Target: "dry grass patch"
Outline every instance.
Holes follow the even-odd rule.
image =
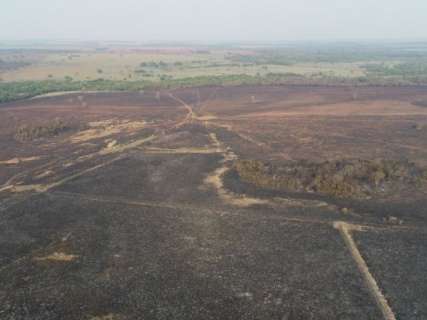
[[[109,313],[109,314],[97,316],[91,317],[90,320],[115,320],[120,318],[118,316],[113,314],[114,313]]]
[[[44,257],[37,257],[33,259],[36,261],[46,261],[65,262],[70,262],[78,258],[78,255],[68,254],[61,252],[56,252]]]
[[[33,157],[18,158],[18,157],[7,160],[0,161],[0,165],[16,165],[21,163],[22,162],[28,162],[38,160],[42,157],[37,157],[35,156]]]
[[[144,128],[147,122],[143,121],[137,121],[123,120],[119,121],[113,120],[106,120],[102,121],[92,122],[88,124],[90,128],[86,130],[79,132],[71,137],[71,143],[79,143],[86,142],[91,140],[109,137],[112,135],[124,132],[127,133],[131,133]]]

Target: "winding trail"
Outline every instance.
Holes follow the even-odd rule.
[[[174,100],[182,104],[187,110],[187,114],[184,119],[175,125],[174,128],[179,128],[188,123],[191,123],[196,117],[192,107],[185,102],[181,99],[177,97],[171,93],[169,93],[169,96]]]

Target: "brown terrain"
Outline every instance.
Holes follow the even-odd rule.
[[[132,93],[77,93],[38,98],[0,105],[0,319],[358,319],[427,319],[426,284],[427,249],[427,87],[240,86],[236,87],[207,87]]]

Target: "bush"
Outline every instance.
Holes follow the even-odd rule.
[[[381,160],[375,161],[352,159],[354,160],[331,161],[320,163],[305,161],[296,161],[276,164],[252,160],[240,160],[236,162],[235,169],[242,180],[262,188],[299,192],[316,192],[341,197],[363,197],[375,194],[389,194],[400,188],[418,187],[427,183],[426,174],[427,170],[423,170],[408,162],[402,161]]]
[[[72,127],[61,120],[57,119],[45,124],[36,126],[30,125],[26,125],[20,126],[17,130],[15,135],[15,139],[22,142],[37,140],[37,139],[51,137],[56,136],[64,132],[68,131],[72,129]]]

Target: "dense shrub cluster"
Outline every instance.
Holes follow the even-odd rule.
[[[141,82],[113,81],[98,79],[100,80],[84,81],[74,81],[70,80],[58,81],[53,80],[43,81],[34,81],[12,82],[0,83],[0,103],[29,98],[47,93],[67,91],[126,91],[124,90],[134,91],[143,90],[147,83]]]
[[[283,190],[299,192],[315,192],[342,197],[362,197],[377,194],[388,194],[397,188],[402,188],[410,186],[418,187],[425,183],[427,178],[427,171],[418,168],[410,162],[385,160],[372,161],[355,159],[356,160],[329,161],[318,163],[306,161],[299,161],[275,164],[251,160],[241,160],[236,162],[235,168],[239,176],[243,181],[248,182],[260,187],[278,190]]]
[[[22,142],[30,141],[42,138],[51,137],[56,136],[64,132],[71,130],[72,126],[59,119],[54,120],[49,122],[42,125],[23,125],[18,128],[15,134],[15,139]]]
[[[158,82],[143,80],[138,81],[114,80],[106,80],[102,79],[83,81],[74,81],[70,78],[62,81],[53,80],[39,81],[5,82],[0,82],[0,103],[2,103],[29,98],[47,93],[77,91],[141,91],[145,89],[164,88],[173,88],[214,85],[221,86],[244,85],[274,85],[287,84],[310,85],[343,85],[347,86],[386,85],[409,85],[427,83],[427,79],[417,77],[404,79],[386,79],[370,77],[350,78],[345,78],[327,75],[315,76],[309,77],[291,73],[269,73],[265,75],[254,75],[242,74],[211,76],[201,76],[177,79],[173,79],[169,77],[164,77]]]

